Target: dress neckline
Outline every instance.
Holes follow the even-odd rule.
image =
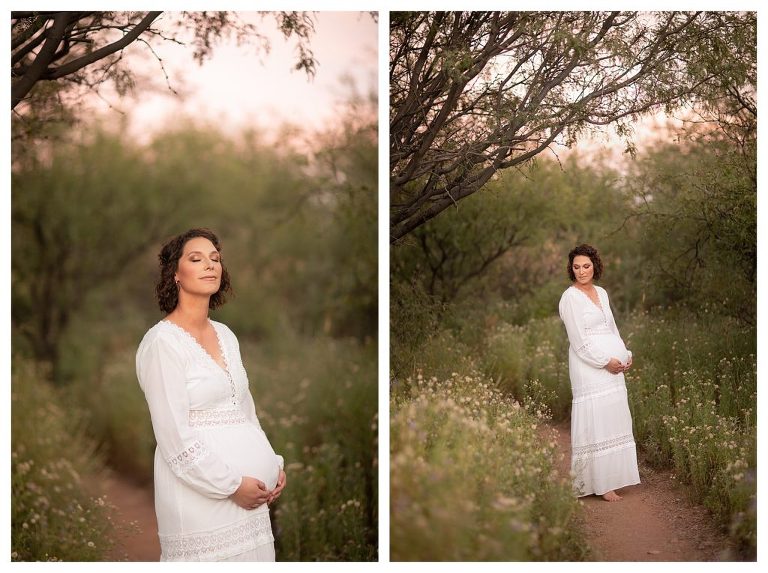
[[[206,350],[192,334],[183,327],[168,319],[163,319],[161,322],[169,325],[174,328],[190,341],[194,348],[195,347],[218,368],[229,374],[229,361],[222,342],[221,337],[215,323],[208,318],[207,320],[213,328],[219,348],[220,354],[224,363],[224,367]]]
[[[600,297],[600,293],[596,286],[594,286],[597,297],[600,304],[596,304],[587,293],[583,292],[582,290],[572,284],[570,287],[581,293],[591,304],[597,308],[604,314],[606,314],[602,305],[602,301]]]

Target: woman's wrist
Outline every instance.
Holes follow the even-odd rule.
[[[234,496],[239,492],[241,487],[243,483],[243,476],[240,476],[239,481],[236,488],[235,489],[229,496],[230,498]]]

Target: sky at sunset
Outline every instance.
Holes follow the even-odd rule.
[[[370,14],[355,12],[321,12],[315,14],[315,32],[311,39],[311,47],[318,62],[316,74],[313,79],[293,68],[297,60],[296,45],[294,39],[286,40],[277,29],[273,18],[243,12],[240,17],[257,24],[260,32],[268,38],[271,47],[269,55],[259,51],[255,44],[238,46],[234,39],[224,42],[213,50],[213,56],[200,66],[192,58],[192,48],[154,40],[151,45],[166,68],[171,86],[182,95],[176,96],[168,89],[159,63],[144,46],[136,44],[126,56],[132,58],[131,66],[150,79],[151,86],[140,84],[134,98],[119,99],[115,94],[104,94],[106,102],[94,99],[94,107],[109,118],[118,116],[108,105],[127,113],[130,129],[138,136],[148,136],[185,116],[235,131],[255,125],[268,133],[274,133],[286,122],[311,130],[321,129],[334,119],[338,105],[343,103],[351,94],[350,79],[359,94],[368,94],[377,88],[377,26]]]

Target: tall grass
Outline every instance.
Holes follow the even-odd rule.
[[[337,560],[368,561],[377,559],[378,485],[377,434],[377,389],[376,344],[328,339],[303,340],[282,338],[277,344],[244,344],[242,351],[259,417],[275,449],[285,457],[289,484],[276,507],[275,520],[277,526],[278,554],[281,560],[322,561]]]
[[[489,333],[482,358],[486,374],[497,381],[503,390],[521,401],[542,404],[556,421],[566,420],[569,416],[572,398],[568,370],[568,343],[561,321],[556,316],[532,320],[523,326],[501,323]]]
[[[63,407],[59,395],[47,381],[49,373],[27,360],[15,358],[11,383],[12,417],[11,485],[11,561],[98,561],[106,559],[114,536],[122,530],[113,526],[114,508],[102,497],[93,497],[94,482],[103,472],[102,460],[93,441],[85,435],[83,427],[84,412]]]
[[[639,352],[638,364],[628,383],[636,437],[651,462],[673,468],[677,479],[689,485],[694,496],[705,505],[728,531],[741,558],[752,559],[756,558],[756,399],[757,393],[756,330],[704,309],[701,317],[658,313],[640,313],[633,315],[626,328],[631,345]]]
[[[394,393],[391,405],[391,505],[390,518],[391,558],[396,561],[580,560],[589,557],[577,523],[577,500],[572,496],[570,480],[561,476],[557,468],[556,444],[550,436],[542,436],[539,425],[545,415],[534,416],[481,375],[452,373],[448,378],[426,377],[419,373]]]

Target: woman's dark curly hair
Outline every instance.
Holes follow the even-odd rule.
[[[178,269],[178,262],[182,255],[185,244],[191,239],[198,237],[202,237],[211,241],[217,250],[221,253],[221,247],[217,236],[210,229],[200,228],[194,228],[170,239],[164,244],[158,257],[160,262],[160,278],[155,288],[158,303],[162,311],[169,313],[175,309],[178,303],[178,287],[175,281],[175,274]],[[222,268],[220,287],[218,291],[210,297],[209,308],[214,309],[224,304],[227,294],[232,292],[229,275],[223,263],[223,259],[220,259]]]
[[[603,264],[597,250],[589,244],[581,244],[571,250],[568,256],[569,258],[567,271],[571,281],[577,281],[573,269],[573,261],[576,256],[587,256],[592,262],[594,271],[593,280],[599,280],[603,271]]]

